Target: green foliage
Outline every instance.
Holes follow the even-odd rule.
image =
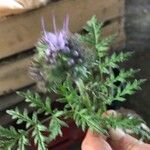
[[[98,60],[97,65],[98,65],[100,70],[101,70],[102,73],[106,73],[109,74],[110,73],[109,69],[110,71],[110,68],[118,68],[118,66],[119,68],[118,63],[126,61],[132,54],[131,52],[125,52],[127,53],[120,52],[118,55],[115,53],[110,56],[107,56],[105,57],[103,63],[102,61],[100,65]]]
[[[46,116],[47,115],[52,113],[51,102],[51,101],[50,97],[47,97],[45,101],[43,101],[39,94],[35,92],[35,93],[32,92],[28,90],[26,93],[22,92],[17,92],[18,94],[19,95],[23,97],[24,97],[26,102],[30,104],[29,105],[30,107],[34,107],[38,109],[38,111],[36,112],[40,113],[45,112]]]
[[[130,52],[124,52],[109,54],[109,48],[112,43],[115,36],[111,36],[104,38],[102,36],[102,29],[104,24],[99,22],[94,15],[91,20],[88,21],[84,29],[87,31],[87,34],[80,36],[82,41],[87,44],[93,53],[94,54],[90,54],[95,58],[90,60],[84,59],[83,66],[78,65],[73,69],[74,74],[78,74],[73,76],[69,71],[65,75],[65,79],[47,86],[48,96],[52,92],[58,95],[59,97],[56,101],[64,105],[63,109],[52,108],[52,100],[50,96],[43,98],[37,93],[32,91],[22,92],[18,92],[19,95],[25,98],[25,100],[29,105],[30,107],[34,107],[35,111],[31,116],[26,109],[21,113],[17,107],[15,110],[8,110],[7,113],[12,116],[12,118],[16,120],[17,124],[25,123],[27,131],[19,130],[13,128],[7,129],[0,126],[0,148],[10,150],[14,148],[18,145],[18,150],[25,150],[27,145],[31,144],[28,139],[31,133],[35,143],[39,150],[47,150],[47,143],[55,139],[58,135],[62,136],[61,127],[68,127],[65,119],[73,119],[78,127],[81,127],[84,132],[88,128],[94,132],[102,133],[108,136],[110,127],[115,128],[119,127],[120,128],[131,130],[136,134],[143,138],[150,139],[150,133],[142,129],[140,125],[143,121],[137,118],[133,117],[121,116],[123,115],[116,116],[112,116],[104,117],[103,115],[107,110],[107,106],[112,104],[115,101],[126,101],[126,95],[133,95],[136,91],[141,89],[140,86],[146,80],[140,79],[141,80],[134,79],[134,75],[140,70],[128,69],[130,70],[121,69],[117,77],[112,69],[119,68],[119,64],[127,60],[133,54]],[[37,52],[36,60],[39,66],[44,65],[45,62],[42,61],[44,56],[43,50],[46,46],[39,44]],[[45,114],[47,120],[42,121],[38,118],[39,114]],[[50,134],[48,136],[44,136],[44,132],[48,132]],[[46,127],[44,122],[47,121],[48,125]],[[50,71],[46,67],[47,72]],[[90,58],[89,56],[87,57],[84,58]],[[42,73],[45,74],[40,70]]]
[[[33,128],[32,133],[33,138],[34,136],[34,143],[38,145],[38,150],[46,150],[46,146],[45,143],[46,139],[43,134],[42,132],[47,131],[47,128],[43,125],[41,123],[37,118],[38,118],[36,113],[34,113],[30,119],[29,115],[28,117],[27,110],[23,110],[25,111],[23,113],[19,112],[18,108],[14,109],[16,110],[8,110],[7,113],[12,116],[13,119],[17,119],[17,124],[22,124],[20,123],[24,122],[26,123],[26,127],[27,129],[29,128]],[[22,144],[25,143],[21,141],[25,138],[23,136],[21,140],[19,143],[19,147],[22,147]]]
[[[104,25],[101,21],[101,24],[96,18],[96,16],[93,16],[91,20],[88,21],[86,26],[83,28],[89,33],[83,36],[81,36],[81,39],[94,47],[97,53],[97,56],[101,58],[107,55],[110,45],[111,44],[112,44],[114,37],[115,39],[115,35],[113,36],[111,36],[104,38],[101,37],[102,33],[102,29]]]
[[[25,146],[28,145],[29,142],[27,138],[26,132],[22,130],[18,130],[18,132],[15,128],[11,127],[9,128],[11,129],[7,129],[0,126],[0,149],[6,150],[10,150],[15,147],[18,150],[25,150]],[[18,149],[16,146],[17,142],[18,144]]]
[[[95,111],[96,111],[95,114],[99,113],[102,115],[107,109],[107,105],[111,105],[113,101],[122,101],[126,100],[125,96],[134,94],[136,91],[141,89],[140,86],[145,80],[141,79],[140,80],[134,79],[132,82],[131,78],[135,77],[133,76],[140,70],[135,70],[131,69],[127,70],[121,69],[119,75],[115,76],[114,71],[113,73],[113,68],[119,68],[119,64],[127,60],[132,54],[132,52],[123,52],[117,53],[119,54],[114,53],[111,55],[109,55],[108,51],[111,44],[115,36],[111,36],[103,39],[101,36],[102,35],[102,31],[103,23],[98,23],[98,22],[95,16],[91,19],[91,20],[87,22],[87,27],[86,25],[85,29],[88,33],[87,35],[83,36],[81,36],[81,39],[86,42],[90,45],[95,49],[96,57],[94,62],[90,71],[88,71],[92,73],[90,77],[89,81],[86,87],[86,89],[87,89],[85,93],[89,93],[93,96],[90,97],[91,103],[92,101],[91,106],[93,106]],[[142,134],[142,132],[139,128],[140,121],[133,121],[138,119],[134,118],[131,120],[127,118],[113,118],[109,117],[108,119],[104,119],[104,126],[108,129],[109,128],[108,126],[114,127],[115,124],[117,126],[115,127],[120,127],[135,130]],[[115,84],[115,83],[119,82],[125,86],[121,87]],[[109,120],[109,121],[108,125],[105,121],[107,121]],[[114,121],[115,122],[110,122],[110,121]],[[91,72],[93,72],[94,69],[94,73]],[[128,80],[130,79],[131,81]]]
[[[134,133],[143,139],[150,139],[150,135],[148,131],[144,130],[141,125],[142,121],[144,124],[143,120],[142,120],[139,118],[131,116],[126,116],[128,117],[122,116],[117,117],[111,116],[108,118],[104,118],[105,123],[109,125],[109,126],[114,128],[114,129],[118,127],[124,129],[124,130],[127,129]]]
[[[51,141],[55,139],[58,135],[62,136],[62,133],[61,128],[64,127],[68,127],[68,126],[65,122],[58,118],[60,116],[64,113],[59,111],[51,118],[51,121],[49,125],[49,129],[48,127],[49,131],[51,131],[49,136],[49,140]]]
[[[38,129],[46,129],[42,131],[46,131],[50,132],[49,138],[48,136],[46,140],[44,137],[41,137],[41,141],[45,139],[44,143],[46,141],[51,141],[55,139],[58,135],[62,136],[61,128],[62,126],[67,127],[67,124],[63,121],[60,119],[64,114],[64,112],[60,110],[60,111],[56,109],[52,110],[51,104],[51,100],[50,97],[47,97],[44,102],[44,100],[42,100],[41,96],[37,93],[36,92],[34,93],[30,91],[25,92],[27,93],[22,92],[18,92],[19,95],[24,97],[26,102],[30,103],[30,106],[33,107],[37,108],[37,113],[45,113],[45,115],[48,115],[50,120],[49,126],[47,128],[43,126],[44,127],[39,126],[37,127],[41,127]],[[32,132],[36,132],[32,134],[34,135],[37,132],[38,128],[35,128],[37,129]],[[36,118],[37,120],[37,116],[35,113],[33,117],[33,119]],[[37,135],[35,143],[39,143],[36,141],[38,140],[38,136]],[[29,122],[25,125],[31,125],[28,123],[31,121],[27,121]],[[13,117],[15,116],[13,113]],[[12,113],[13,112],[9,113],[12,114]]]

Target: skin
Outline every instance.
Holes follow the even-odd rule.
[[[108,140],[107,138],[102,135],[97,134],[93,133],[89,130],[88,130],[86,135],[82,143],[81,148],[83,150],[150,150],[150,144],[143,143],[143,142],[136,139],[129,135],[124,133],[121,129],[110,129],[109,134],[110,136]],[[109,110],[102,115],[106,117],[112,115],[117,116],[117,115],[116,111],[113,110]]]
[[[88,130],[86,135],[82,143],[82,150],[150,150],[150,145],[137,140],[138,139],[136,139],[129,135],[124,133],[121,129],[115,129],[117,130],[111,129],[110,132],[110,138],[108,139],[107,140],[104,136],[95,134]]]

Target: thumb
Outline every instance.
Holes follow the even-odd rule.
[[[101,135],[94,133],[89,130],[88,130],[86,135],[82,143],[81,148],[83,150],[112,150],[108,143],[105,141],[105,137]]]
[[[113,149],[118,150],[150,150],[150,145],[148,144],[142,143],[144,142],[139,141],[131,136],[127,134],[126,134],[120,129],[111,129],[110,132],[110,145],[111,145]]]

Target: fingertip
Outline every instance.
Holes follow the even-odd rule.
[[[115,149],[120,150],[120,149],[122,150],[126,150],[131,149],[140,144],[140,142],[136,139],[129,135],[124,133],[123,130],[119,129],[111,129],[110,132],[110,141],[109,141],[111,146]]]
[[[111,140],[117,141],[124,137],[125,135],[125,134],[122,129],[118,128],[114,129],[112,127],[109,131],[110,136]]]
[[[104,113],[103,114],[104,117],[107,117],[112,115],[112,116],[116,117],[117,116],[117,112],[114,110],[109,110]]]
[[[108,143],[105,141],[105,137],[99,134],[95,133],[91,132],[93,131],[88,130],[86,135],[83,141],[81,146],[82,150],[112,150]]]

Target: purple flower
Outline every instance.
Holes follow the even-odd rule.
[[[56,57],[59,51],[64,52],[62,53],[66,53],[70,52],[70,49],[66,46],[68,43],[69,30],[68,27],[69,21],[69,17],[67,16],[63,24],[63,28],[60,30],[57,29],[55,21],[55,19],[53,16],[53,27],[54,31],[53,33],[51,32],[47,32],[45,29],[44,21],[42,18],[42,26],[43,32],[42,43],[47,46],[47,48],[45,52],[46,56],[47,61],[48,60],[53,59],[51,60],[53,63],[55,58],[56,60]]]
[[[79,56],[79,53],[76,51],[75,52],[74,50],[73,55],[77,57]]]
[[[82,61],[80,60],[84,59],[82,57],[82,51],[83,47],[78,38],[77,34],[74,34],[70,33],[68,26],[69,22],[69,17],[67,16],[64,21],[62,29],[58,30],[57,26],[56,25],[55,19],[53,16],[53,32],[47,32],[45,29],[44,21],[42,18],[42,26],[43,34],[42,39],[41,41],[44,46],[44,54],[43,58],[47,65],[52,65],[49,67],[53,66],[57,71],[57,68],[61,68],[62,70],[67,71],[70,69],[72,69],[73,70],[76,65],[81,65]]]
[[[75,63],[73,59],[71,59],[67,62],[69,66],[75,65],[73,64]]]

